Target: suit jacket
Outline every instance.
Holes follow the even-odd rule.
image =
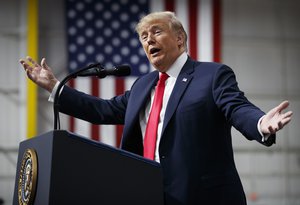
[[[257,122],[265,113],[248,101],[243,92],[239,90],[234,73],[228,66],[222,64],[192,61],[189,57],[178,77],[168,103],[166,110],[159,149],[160,162],[163,169],[165,198],[166,204],[246,204],[244,192],[234,162],[231,135],[231,126],[233,126],[243,134],[248,140],[255,140],[270,147],[275,141],[275,136],[271,136],[264,144],[257,128]],[[143,156],[143,141],[139,121],[139,114],[149,100],[151,91],[155,86],[158,80],[158,72],[154,71],[137,79],[130,90],[109,100],[105,100],[84,94],[67,87],[65,87],[60,97],[60,111],[96,124],[124,124],[124,129],[121,148]]]

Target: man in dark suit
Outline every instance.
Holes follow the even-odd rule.
[[[124,124],[124,130],[121,148],[160,162],[163,171],[165,198],[166,204],[210,204],[214,205],[223,204],[237,205],[246,204],[245,195],[234,162],[230,131],[232,126],[239,130],[247,139],[257,141],[266,146],[271,146],[275,141],[275,133],[287,124],[291,119],[292,112],[282,113],[283,109],[287,108],[289,104],[286,100],[266,114],[247,100],[243,92],[239,90],[233,71],[227,66],[222,64],[198,62],[189,58],[186,52],[187,35],[181,24],[172,12],[159,12],[147,15],[137,25],[136,29],[145,52],[150,62],[156,70],[136,80],[130,91],[109,100],[100,99],[77,91],[65,86],[60,96],[60,111],[93,123],[104,124]],[[43,58],[40,65],[28,56],[27,60],[20,60],[29,78],[50,92],[55,93],[58,82]]]

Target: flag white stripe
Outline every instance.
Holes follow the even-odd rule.
[[[87,122],[79,119],[75,118],[75,133],[77,133],[84,136],[89,137],[91,136],[91,128],[90,123]],[[91,94],[90,78],[77,78],[75,82],[75,89],[76,89],[88,94]]]
[[[198,40],[198,59],[201,61],[213,61],[213,44],[212,23],[212,1],[210,0],[199,0],[198,7],[199,14],[198,19],[198,30],[197,32],[199,37]]]
[[[116,131],[115,127],[117,126],[111,125],[101,125],[100,134],[101,132],[101,139],[100,141],[104,143],[108,144],[112,146],[116,146]]]
[[[100,88],[99,90],[100,92],[100,96],[98,97],[105,99],[109,99],[113,97],[114,97],[115,91],[115,79],[112,77],[107,77],[103,79],[101,79],[99,84]],[[101,137],[100,141],[107,144],[114,146],[116,145],[116,133],[115,126],[113,125],[101,125],[100,128],[100,137]]]
[[[100,97],[104,99],[109,99],[115,96],[114,93],[115,95],[115,79],[112,77],[107,77],[105,78],[100,80],[99,87],[100,85]]]
[[[189,36],[189,31],[188,16],[189,12],[188,9],[188,5],[187,1],[177,0],[175,2],[175,12],[178,18],[181,22],[184,28],[187,33],[187,36]],[[188,47],[188,43],[187,41],[187,45]]]
[[[125,91],[128,90],[132,89],[131,88],[131,87],[137,78],[135,77],[127,77],[125,81]]]

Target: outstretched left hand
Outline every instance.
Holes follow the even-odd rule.
[[[260,127],[263,134],[267,135],[270,134],[274,134],[281,129],[287,124],[291,121],[292,111],[290,111],[283,113],[281,112],[289,106],[289,102],[287,101],[283,101],[283,102],[274,108],[269,111],[263,118],[261,121]]]

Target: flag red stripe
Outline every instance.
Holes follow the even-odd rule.
[[[221,0],[214,0],[213,3],[213,61],[218,62],[222,61],[221,60]]]
[[[96,78],[92,78],[91,83],[91,95],[98,97],[100,96],[99,81],[100,80]],[[100,137],[100,127],[99,125],[91,124],[91,139],[98,141],[99,141]]]
[[[165,5],[165,10],[168,11],[174,11],[175,7],[175,3],[174,0],[165,0],[165,4],[164,7]]]
[[[189,21],[189,51],[190,55],[193,59],[197,59],[198,58],[197,47],[198,43],[197,39],[198,15],[198,0],[188,0],[188,7],[189,17],[188,15]]]
[[[115,93],[116,95],[120,95],[124,93],[125,89],[125,82],[124,78],[116,78],[115,81]],[[116,128],[116,147],[120,147],[121,141],[123,130],[123,125],[117,125]]]

